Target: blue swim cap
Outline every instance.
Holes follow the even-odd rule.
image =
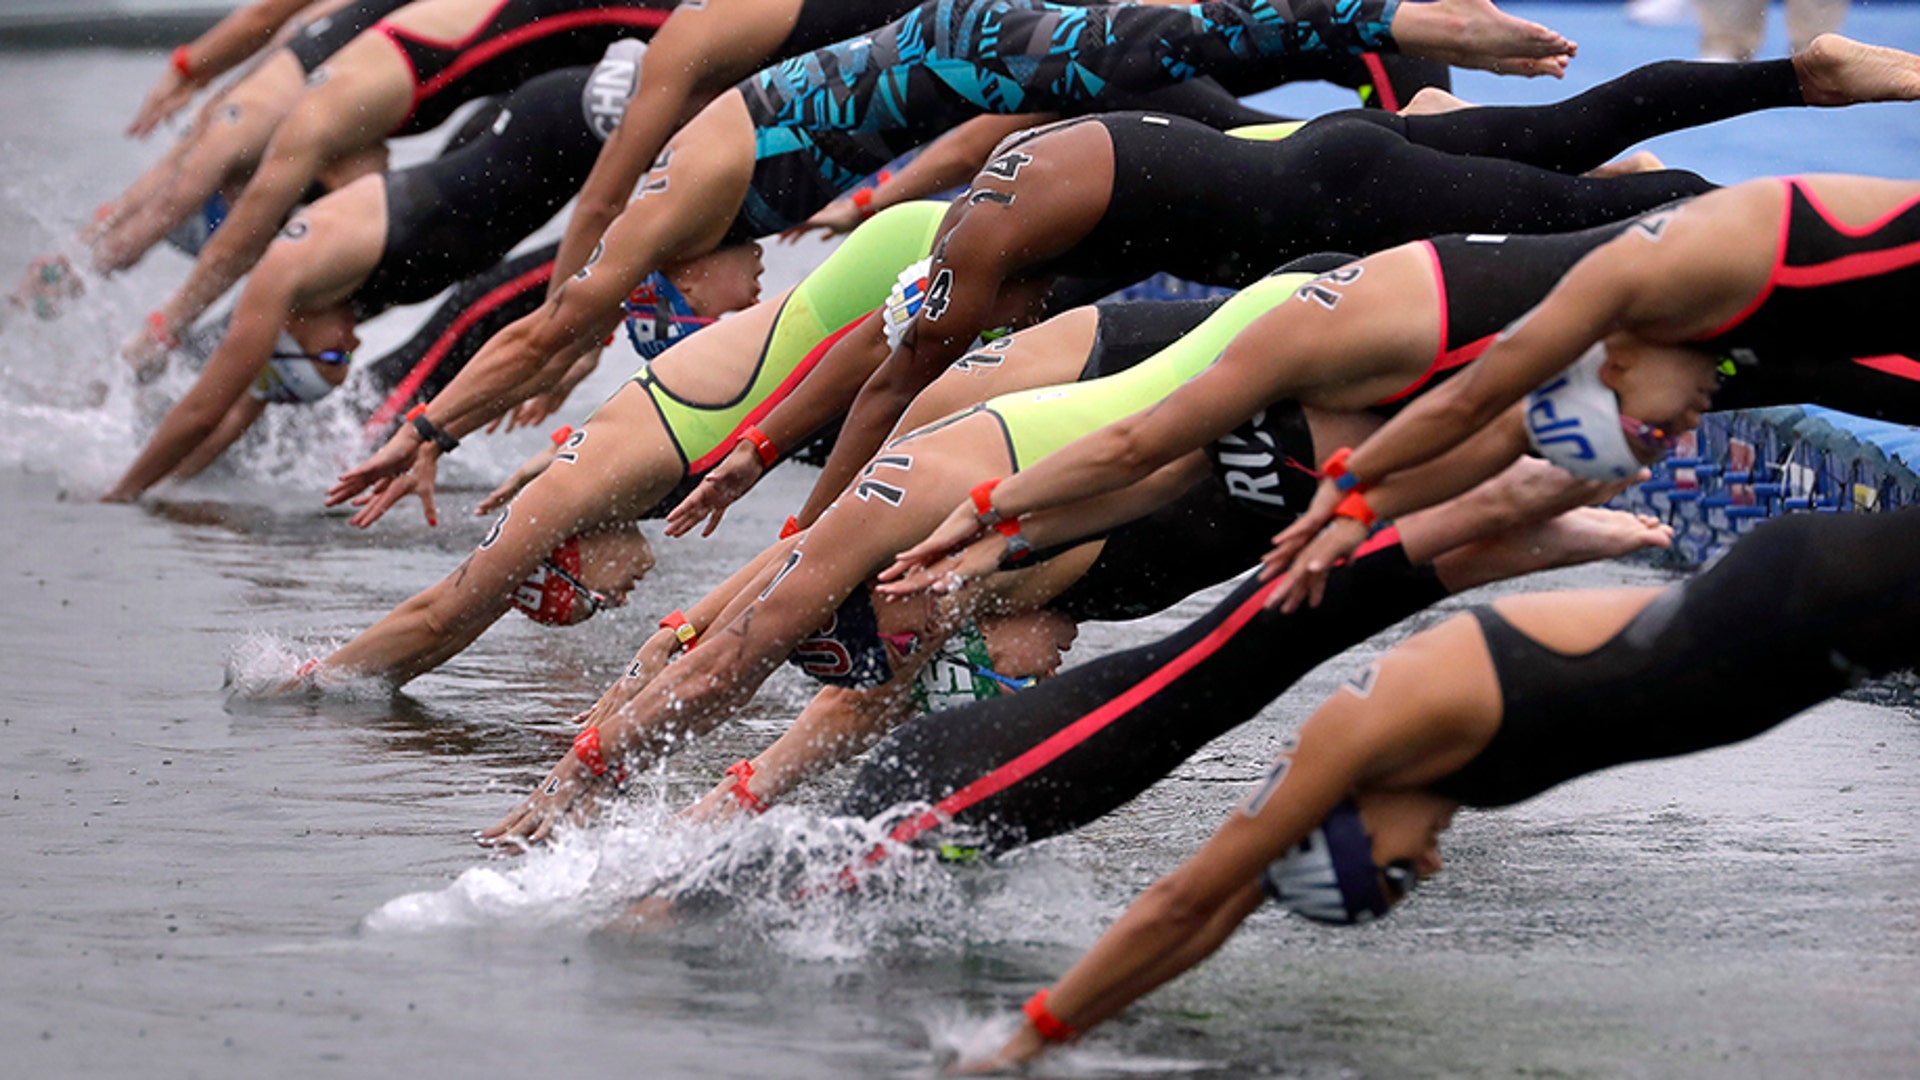
[[[1332,809],[1318,826],[1292,850],[1270,863],[1260,877],[1262,888],[1273,901],[1306,918],[1326,924],[1350,925],[1368,922],[1387,913],[1391,905],[1379,883],[1383,871],[1374,862],[1371,845],[1356,805],[1348,798]],[[1405,888],[1411,888],[1412,873],[1396,866],[1396,879]]]

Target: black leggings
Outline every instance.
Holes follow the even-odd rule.
[[[1333,575],[1324,604],[1289,616],[1260,609],[1270,587],[1251,578],[1206,616],[1166,639],[1095,660],[1015,695],[915,719],[873,750],[838,812],[870,819],[902,803],[932,803],[934,812],[908,819],[893,831],[899,840],[957,842],[998,852],[1076,828],[1122,806],[1215,738],[1249,719],[1314,666],[1447,595],[1429,568],[1411,566],[1395,542],[1370,553]]]
[[[1606,224],[1715,187],[1694,173],[1671,169],[1598,180],[1573,174],[1594,168],[1650,136],[1763,108],[1803,104],[1791,62],[1712,64],[1671,61],[1648,65],[1567,101],[1545,106],[1472,108],[1435,116],[1403,117],[1372,110],[1348,110],[1313,121],[1291,136],[1270,143],[1235,139],[1177,120],[1147,123],[1136,117],[1105,117],[1114,145],[1116,177],[1106,216],[1085,240],[1053,266],[1066,275],[1132,280],[1159,269],[1211,284],[1243,286],[1295,255],[1328,248],[1365,254],[1441,233],[1567,232]]]

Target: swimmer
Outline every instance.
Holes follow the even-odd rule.
[[[1331,412],[1363,412],[1383,420],[1467,372],[1496,334],[1584,256],[1636,224],[1630,220],[1577,233],[1542,236],[1465,235],[1412,243],[1332,269],[1270,303],[1218,352],[1218,360],[1153,406],[1111,423],[956,506],[939,528],[900,556],[882,576],[884,594],[902,596],[930,587],[948,590],[994,569],[1006,553],[1006,537],[981,525],[988,514],[1018,521],[1035,545],[1052,546],[1085,536],[1079,504],[1126,487],[1205,448],[1224,484],[1271,525],[1288,522],[1309,502],[1320,473],[1295,434],[1301,405]],[[1673,431],[1692,426],[1718,379],[1712,365],[1676,358],[1621,405],[1602,400],[1593,409],[1623,408]],[[1428,466],[1457,494],[1500,470],[1526,445],[1527,429],[1519,409],[1499,417],[1481,439]],[[1626,479],[1640,468],[1637,459],[1623,449],[1626,475],[1604,479]],[[1659,449],[1636,444],[1649,461]]]
[[[898,207],[871,219],[796,287],[681,340],[647,364],[556,449],[551,463],[514,498],[515,487],[503,487],[481,510],[499,509],[497,525],[474,553],[444,580],[408,600],[333,654],[312,674],[323,683],[336,673],[402,684],[456,655],[510,609],[514,593],[555,547],[572,536],[634,522],[731,449],[772,401],[804,388],[835,343],[882,302],[902,266],[925,256],[944,206],[928,202]],[[369,524],[388,503],[365,506],[354,523]],[[397,499],[398,490],[375,493]]]
[[[1366,3],[1329,11],[1311,4],[1312,23],[1272,22],[1263,3],[1247,9],[1224,4],[1183,7],[1052,8],[1035,0],[935,0],[873,35],[798,58],[754,77],[714,101],[668,146],[597,250],[602,254],[554,292],[547,307],[509,328],[483,351],[481,367],[498,367],[504,374],[495,386],[474,381],[467,399],[434,403],[432,421],[459,433],[469,412],[540,370],[569,368],[579,349],[613,329],[617,301],[662,261],[690,257],[728,239],[768,235],[793,226],[902,152],[967,117],[984,112],[1101,106],[1138,85],[1144,93],[1195,72],[1194,62],[1231,63],[1314,48],[1357,48],[1395,39],[1402,49],[1485,64],[1520,55],[1517,71],[1558,71],[1573,46],[1532,23],[1509,19],[1479,0],[1399,5],[1390,17]],[[359,488],[409,469],[419,444],[399,440],[341,479]],[[1036,66],[1002,54],[1044,29],[1050,36],[1044,61]],[[1060,78],[1069,65],[1113,81]],[[994,19],[996,34],[976,36],[971,30],[984,19]],[[852,86],[827,72],[860,70]]]
[[[217,457],[272,403],[311,403],[329,394],[346,377],[357,324],[397,305],[417,303],[490,266],[560,209],[585,171],[637,75],[637,41],[615,45],[600,65],[556,71],[530,81],[468,125],[474,137],[423,166],[362,178],[297,214],[244,287],[228,334],[190,389],[106,500],[128,501],[165,476],[191,476]],[[672,271],[706,317],[752,300],[729,276],[744,272],[757,276],[758,262],[725,250]]]
[[[877,445],[906,401],[986,328],[982,311],[1008,283],[1043,275],[1089,278],[1103,291],[1159,271],[1211,284],[1240,285],[1270,266],[1307,250],[1346,250],[1361,254],[1442,232],[1558,232],[1600,225],[1713,187],[1692,173],[1660,171],[1600,179],[1577,176],[1651,135],[1765,108],[1910,99],[1920,94],[1920,57],[1828,36],[1795,59],[1746,66],[1669,62],[1644,67],[1555,106],[1464,109],[1436,115],[1396,117],[1360,109],[1337,113],[1300,126],[1241,133],[1275,141],[1228,137],[1164,116],[1103,116],[1049,127],[1010,143],[974,180],[970,197],[953,210],[925,288],[934,303],[916,316],[900,347],[851,408],[841,439],[799,520],[806,524]],[[1265,193],[1309,191],[1316,196],[1268,198]]]
[[[1374,513],[1390,518],[1444,496],[1445,485],[1425,490],[1415,466],[1469,438],[1532,389],[1570,367],[1599,367],[1622,394],[1666,355],[1693,357],[1696,364],[1726,365],[1729,404],[1831,402],[1886,419],[1920,422],[1920,370],[1911,359],[1920,343],[1900,304],[1920,280],[1920,258],[1912,253],[1920,236],[1920,183],[1848,176],[1810,176],[1746,182],[1646,220],[1582,259],[1540,304],[1510,327],[1468,374],[1411,407],[1349,457],[1344,489],[1324,480],[1308,511],[1276,539],[1267,573],[1290,575],[1274,600],[1290,610],[1315,598],[1327,568],[1365,538],[1359,522],[1334,514],[1352,490]],[[1920,69],[1904,61],[1886,66],[1884,77],[1920,88]]]
[[[1281,273],[1237,295],[1181,341],[1124,372],[1072,385],[1001,395],[979,408],[927,425],[892,442],[815,525],[795,539],[766,553],[750,573],[752,585],[737,582],[726,590],[735,598],[718,617],[695,626],[702,644],[648,679],[617,682],[589,715],[595,744],[565,757],[531,798],[485,833],[487,840],[542,839],[577,801],[603,787],[609,761],[645,767],[684,735],[701,733],[721,723],[824,620],[847,613],[846,603],[865,599],[863,584],[888,564],[903,537],[921,535],[939,520],[940,500],[991,486],[982,482],[1030,466],[1083,433],[1158,400],[1202,370],[1240,327],[1314,279],[1310,273]],[[1135,519],[1207,474],[1205,455],[1193,454],[1134,486],[1078,508],[1083,520],[1099,528]],[[1352,414],[1305,414],[1295,405],[1285,433],[1289,454],[1311,459],[1316,443],[1327,446],[1374,421]],[[1021,544],[1017,526],[1002,534],[1018,568],[1032,558],[1032,549]],[[927,597],[911,594],[890,603],[928,604]],[[1044,561],[1034,573],[1055,570]]]
[[[291,211],[324,171],[345,179],[378,169],[384,161],[384,139],[432,130],[466,100],[509,91],[535,74],[592,61],[620,37],[649,37],[671,14],[673,0],[419,0],[390,14],[340,48],[306,78],[306,88],[272,132],[255,172],[199,255],[187,281],[151,315],[124,353],[137,372],[150,373],[159,367],[178,335],[260,259]]]
[[[1692,753],[1749,739],[1868,678],[1914,666],[1920,655],[1913,628],[1920,608],[1920,509],[1885,514],[1796,516],[1764,523],[1711,570],[1668,589],[1621,589],[1508,596],[1453,617],[1366,666],[1308,719],[1261,784],[1198,853],[1149,889],[1056,984],[1027,1000],[1020,1029],[991,1056],[957,1063],[959,1073],[1013,1069],[1089,1029],[1206,958],[1268,897],[1303,917],[1333,924],[1380,918],[1441,865],[1436,843],[1458,807],[1493,808],[1521,802],[1570,779],[1622,763]]]

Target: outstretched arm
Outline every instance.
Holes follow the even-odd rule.
[[[791,31],[800,5],[794,0],[709,0],[677,7],[649,43],[641,64],[640,80],[613,134],[607,139],[583,185],[558,250],[549,295],[587,263],[596,244],[625,207],[641,175],[652,167],[672,136],[719,95],[766,64]]]
[[[931,196],[965,184],[983,167],[989,154],[1005,137],[1053,119],[1053,114],[987,115],[972,118],[937,138],[897,172],[883,173],[882,178],[863,198],[859,190],[834,201],[801,224],[783,232],[780,239],[790,242],[818,229],[827,236],[850,232],[862,221],[888,207]]]
[[[309,0],[259,0],[235,10],[190,44],[180,46],[170,55],[167,69],[148,93],[125,134],[143,139],[159,124],[188,103],[196,92],[265,46],[288,19],[308,5]]]
[[[229,331],[190,390],[170,410],[143,451],[102,501],[128,503],[172,472],[210,438],[243,395],[270,356],[294,299],[292,278],[280,273],[258,274],[244,292]]]

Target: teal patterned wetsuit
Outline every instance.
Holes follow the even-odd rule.
[[[774,65],[738,85],[756,127],[756,172],[733,239],[763,235],[794,224],[905,151],[978,114],[1153,107],[1177,114],[1183,110],[1153,95],[1199,75],[1283,56],[1391,49],[1389,27],[1400,0],[1224,0],[1178,7],[1116,6],[1070,7],[1033,0],[932,0],[877,31]]]

